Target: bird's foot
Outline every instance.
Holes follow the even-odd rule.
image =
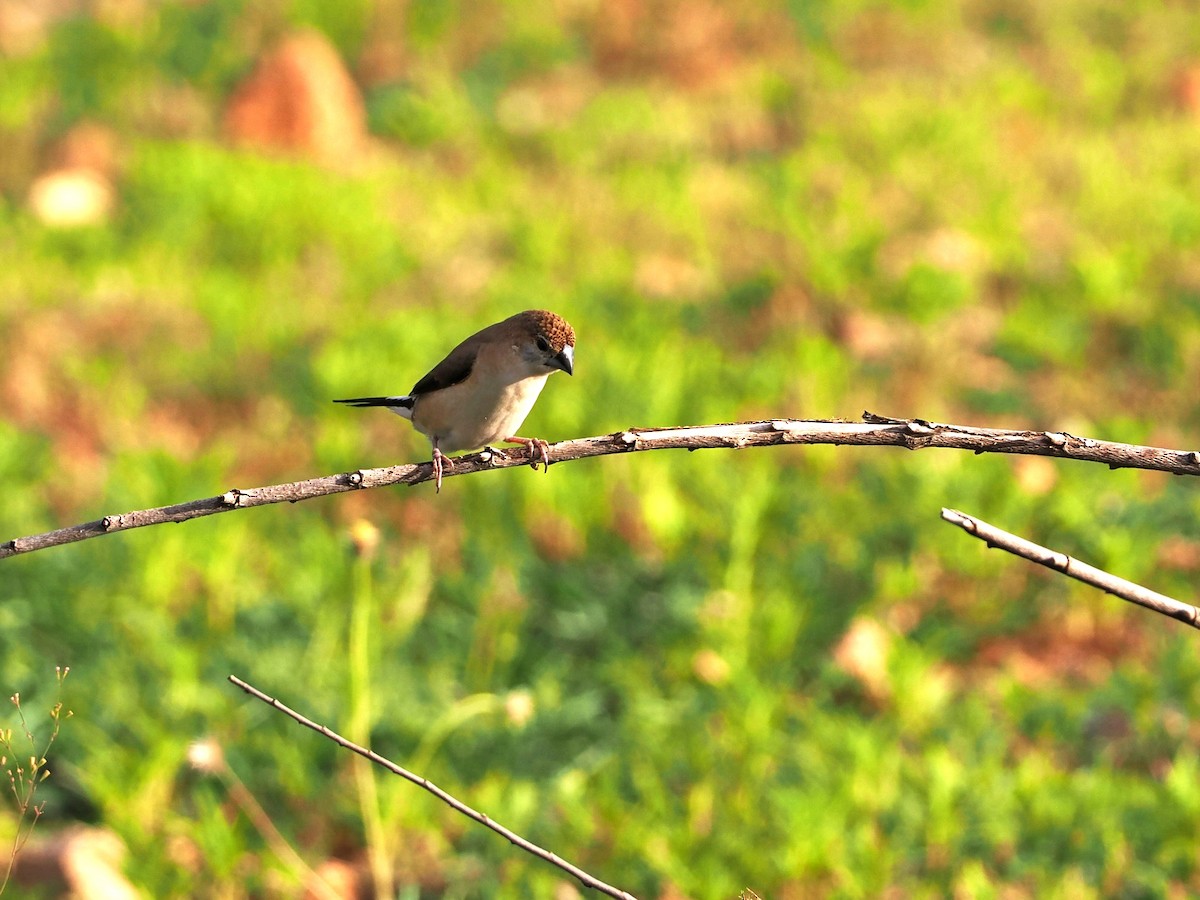
[[[444,455],[437,447],[434,447],[432,459],[433,471],[435,478],[435,493],[440,493],[441,483],[442,485],[443,472],[447,469],[454,469],[453,458]]]
[[[549,448],[548,442],[542,439],[513,436],[504,438],[504,442],[524,444],[530,457],[530,466],[536,470],[539,460],[542,464],[546,472],[550,463],[548,452]]]

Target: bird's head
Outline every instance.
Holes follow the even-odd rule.
[[[570,324],[557,314],[544,310],[528,310],[513,317],[522,337],[520,348],[521,355],[535,367],[542,367],[549,371],[561,370],[572,376],[574,363],[575,333]]]

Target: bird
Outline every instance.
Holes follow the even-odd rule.
[[[543,439],[520,437],[518,431],[536,402],[549,376],[558,370],[574,375],[575,331],[563,317],[544,309],[525,310],[487,327],[462,341],[418,382],[407,395],[363,397],[332,401],[355,407],[382,407],[411,421],[415,429],[431,440],[436,492],[440,493],[443,471],[454,466],[447,453],[490,446],[494,442],[525,443],[534,469],[537,465],[536,453],[548,469],[548,444]]]

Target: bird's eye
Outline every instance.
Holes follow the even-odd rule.
[[[536,340],[536,343],[539,350],[545,353],[549,352],[551,350],[551,346],[548,340],[543,336],[539,335]]]

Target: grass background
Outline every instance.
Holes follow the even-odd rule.
[[[644,427],[772,416],[855,417],[861,410],[1190,448],[1200,421],[1200,121],[1186,91],[1200,39],[1192,4],[964,0],[960,2],[370,2],[114,3],[52,22],[40,43],[0,58],[0,536],[13,536],[242,487],[427,458],[427,444],[395,418],[334,408],[330,398],[404,390],[465,334],[524,307],[554,308],[578,330],[577,377],[552,380],[527,427],[549,440]],[[641,897],[854,896],[1160,897],[1200,892],[1199,658],[1185,628],[983,548],[937,520],[941,505],[959,508],[1186,601],[1200,565],[1196,486],[1183,479],[1062,462],[872,449],[792,448],[741,453],[651,454],[451,480],[444,489],[374,491],[123,534],[0,563],[0,684],[33,716],[53,702],[54,665],[71,665],[65,700],[74,713],[54,750],[46,816],[101,821],[129,845],[126,874],[150,896],[273,896],[299,893],[298,880],[229,799],[228,784],[188,768],[188,744],[210,738],[305,859],[390,857],[399,897],[563,897],[561,875],[436,805],[407,783],[368,783],[346,755],[226,686],[230,671],[421,773],[516,830]],[[364,91],[375,146],[349,171],[230,149],[219,136],[219,109],[261,49],[295,26],[315,26],[335,42]],[[102,122],[120,142],[117,215],[105,226],[53,230],[28,213],[24,196],[55,138],[80,121]],[[848,635],[868,635],[869,679],[835,660]],[[365,521],[380,532],[376,553],[354,552]]]

